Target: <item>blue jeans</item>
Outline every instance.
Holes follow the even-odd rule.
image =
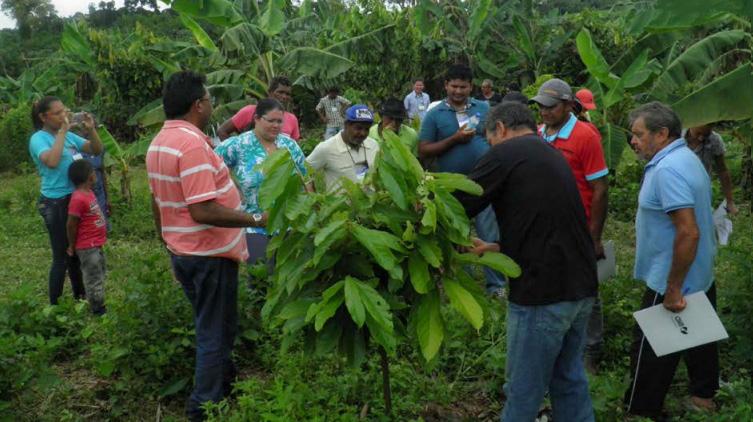
[[[328,127],[325,129],[324,136],[324,140],[326,140],[338,134],[342,129],[342,127]]]
[[[500,236],[498,225],[494,211],[491,205],[482,211],[474,218],[474,222],[477,234],[480,239],[486,242],[495,242],[499,240]],[[504,275],[485,266],[483,269],[486,281],[486,288],[488,292],[492,292],[498,289],[504,288],[506,279]]]
[[[572,422],[595,421],[582,358],[586,341],[586,329],[594,298],[587,298],[577,301],[538,306],[522,306],[509,302],[507,314],[507,351],[505,392],[507,399],[501,417],[502,422],[525,422],[534,421],[547,390],[552,402],[554,420]]]
[[[226,258],[183,256],[172,255],[171,260],[176,277],[182,284],[184,291],[194,310],[196,338],[196,359],[194,388],[189,398],[186,411],[190,420],[203,420],[204,416],[201,405],[206,402],[218,402],[230,393],[231,389],[230,385],[235,376],[235,368],[230,356],[237,331],[237,309],[238,263]]]

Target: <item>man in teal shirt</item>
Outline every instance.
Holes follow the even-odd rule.
[[[421,124],[418,152],[421,158],[437,158],[435,171],[469,174],[489,148],[483,129],[486,115],[489,109],[488,103],[471,98],[473,74],[470,68],[464,65],[453,65],[448,68],[445,78],[446,98],[428,112]],[[495,242],[499,240],[499,231],[494,211],[491,205],[476,216],[474,221],[478,237],[487,242]],[[488,293],[503,297],[504,278],[501,274],[485,268],[486,286]]]
[[[646,283],[642,309],[658,304],[673,312],[680,312],[687,306],[684,296],[705,291],[712,305],[716,306],[716,291],[713,281],[713,267],[716,245],[712,215],[710,179],[703,165],[681,136],[680,118],[666,105],[654,102],[640,107],[631,114],[632,145],[640,157],[648,161],[638,199],[639,204],[636,219],[636,258],[633,277]],[[656,356],[640,329],[636,326],[631,359],[633,379],[625,395],[625,401],[629,413],[654,419],[662,417],[663,401],[670,386],[679,360],[684,356],[690,379],[690,405],[706,410],[714,410],[713,398],[719,387],[719,363],[717,343],[711,343],[661,357]]]

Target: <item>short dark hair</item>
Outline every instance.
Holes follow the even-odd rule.
[[[535,118],[532,112],[527,105],[516,102],[503,102],[493,108],[487,113],[485,130],[492,132],[496,129],[497,122],[502,122],[505,127],[515,130],[525,128],[529,129],[535,132],[537,130]]]
[[[284,109],[280,103],[280,102],[275,99],[271,98],[267,98],[259,101],[256,106],[254,114],[254,119],[263,117],[264,116],[271,111],[277,110],[284,111]]]
[[[170,77],[164,87],[163,96],[163,106],[165,114],[168,119],[178,118],[186,115],[190,110],[194,102],[202,98],[207,91],[205,87],[206,81],[206,76],[200,73],[187,70],[174,73]]]
[[[418,82],[424,82],[424,79],[422,78],[416,78],[413,80],[413,84],[414,84]]]
[[[667,105],[657,101],[654,101],[638,107],[630,113],[629,119],[631,128],[639,118],[643,118],[645,126],[651,133],[656,133],[663,128],[667,128],[669,137],[675,139],[682,137],[682,126],[680,118],[672,108]]]
[[[327,93],[333,93],[331,92],[338,93],[340,92],[340,88],[337,86],[332,86],[327,89]]]
[[[529,100],[526,95],[518,91],[510,91],[503,97],[502,102],[516,102],[527,105]]]
[[[445,75],[445,82],[453,80],[461,80],[465,81],[472,82],[473,76],[472,70],[467,65],[459,64],[454,64],[449,67]]]
[[[272,78],[269,84],[269,90],[268,88],[269,93],[271,93],[275,91],[279,86],[284,86],[288,87],[292,86],[292,85],[289,79],[285,76],[278,76],[273,78]]]
[[[52,103],[59,101],[61,101],[58,97],[52,96],[45,96],[32,104],[31,110],[31,117],[34,128],[38,130],[42,129],[44,125],[39,115],[46,112],[50,109]]]
[[[94,171],[92,164],[88,161],[84,159],[75,160],[68,168],[68,176],[72,183],[77,187],[85,183]]]

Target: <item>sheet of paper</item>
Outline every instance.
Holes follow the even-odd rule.
[[[611,239],[603,243],[605,258],[597,260],[597,269],[598,281],[601,282],[608,280],[610,278],[615,276],[617,271],[616,262],[614,242]]]
[[[687,307],[682,312],[674,313],[665,309],[661,304],[635,312],[634,316],[649,343],[658,357],[728,338],[728,334],[704,292],[698,292],[685,296]]]

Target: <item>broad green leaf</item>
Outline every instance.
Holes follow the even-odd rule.
[[[435,198],[434,202],[437,206],[437,214],[446,234],[451,241],[460,245],[470,245],[470,223],[463,207],[455,197],[442,188],[438,188],[434,190]]]
[[[607,123],[600,127],[599,128],[600,132],[602,135],[602,146],[608,169],[616,169],[620,160],[624,149],[628,143],[627,135],[625,131],[619,127],[611,123]]]
[[[218,51],[217,47],[209,36],[199,24],[189,16],[185,14],[179,14],[180,19],[184,26],[190,30],[199,45],[211,51]]]
[[[483,326],[483,312],[481,307],[473,296],[457,282],[452,280],[444,279],[443,282],[444,290],[452,305],[477,331]]]
[[[531,37],[529,30],[526,26],[521,17],[517,15],[513,17],[513,24],[517,37],[516,39],[518,46],[525,55],[527,61],[532,62],[535,60],[536,54],[536,48]]]
[[[610,73],[610,68],[599,49],[594,42],[589,31],[584,28],[578,34],[576,38],[576,44],[579,55],[582,61],[586,67],[590,75],[606,86],[613,88],[617,82],[617,77]]]
[[[351,278],[354,283],[351,285],[358,289],[360,298],[365,309],[368,313],[371,319],[389,334],[392,334],[393,328],[392,316],[389,309],[389,306],[382,296],[372,287],[368,284]]]
[[[270,40],[259,27],[247,22],[243,22],[226,30],[220,38],[220,43],[222,54],[229,57],[252,57],[255,61],[264,53],[270,50]]]
[[[360,281],[351,277],[346,277],[344,285],[345,304],[353,320],[360,329],[366,321],[366,311],[360,295],[360,289],[358,285]]]
[[[736,46],[743,40],[749,39],[750,35],[741,30],[731,30],[714,33],[692,45],[670,63],[662,74],[656,80],[654,84],[654,95],[660,98],[695,82],[715,59]]]
[[[124,152],[119,144],[112,135],[107,129],[104,125],[98,125],[97,132],[101,140],[104,145],[106,152],[113,158],[119,160],[124,160]]]
[[[284,320],[300,317],[305,317],[306,314],[311,305],[316,301],[310,298],[305,298],[290,302],[284,306],[278,315],[278,317]]]
[[[228,27],[239,23],[244,20],[229,0],[203,0],[199,1],[193,0],[173,0],[171,6],[174,11],[199,19],[203,19],[216,25]]]
[[[396,205],[402,209],[408,209],[408,203],[404,193],[406,189],[403,183],[402,185],[398,178],[401,178],[400,172],[395,169],[386,161],[382,161],[379,165],[377,172],[379,179],[384,187],[390,195]]]
[[[275,36],[283,30],[285,23],[285,16],[282,9],[284,6],[283,2],[276,0],[268,0],[267,6],[259,21],[259,26],[265,34],[271,37]]]
[[[62,50],[71,55],[76,57],[80,61],[84,63],[92,69],[96,68],[96,61],[94,55],[94,50],[91,46],[88,39],[80,32],[77,23],[66,23],[60,41]]]
[[[292,74],[298,74],[317,78],[330,79],[338,77],[350,69],[355,63],[347,58],[333,53],[311,47],[298,47],[289,52],[281,58],[278,66]]]
[[[441,267],[442,257],[442,253],[440,247],[436,243],[433,237],[419,236],[416,241],[416,245],[420,253],[424,258],[432,267],[437,268]]]
[[[405,242],[411,243],[416,240],[415,239],[416,237],[416,233],[413,225],[414,224],[407,220],[406,224],[406,228],[404,232],[403,231],[402,240]]]
[[[393,254],[392,250],[403,253],[406,253],[405,249],[400,243],[400,239],[392,234],[383,231],[366,228],[355,223],[352,228],[352,232],[357,241],[367,249],[380,266],[389,271],[393,269],[399,262],[398,258]]]
[[[143,107],[132,116],[131,116],[127,122],[128,125],[134,125],[138,124],[143,127],[147,127],[159,124],[165,121],[165,116],[161,98],[149,103]]]
[[[478,196],[483,194],[483,188],[479,185],[464,175],[455,173],[432,173],[434,179],[434,183],[449,192],[452,192],[458,190],[474,195]]]
[[[375,321],[370,314],[367,315],[366,324],[369,330],[372,339],[375,343],[380,345],[389,353],[394,353],[396,346],[396,340],[392,328],[387,329]]]
[[[519,277],[521,273],[520,267],[510,258],[506,255],[496,252],[486,252],[480,257],[474,254],[470,253],[457,254],[456,256],[459,261],[463,263],[483,265],[513,278]]]
[[[314,245],[318,247],[334,232],[342,227],[346,224],[347,220],[347,214],[336,214],[332,221],[325,226],[319,231],[315,237],[314,241]]]
[[[426,234],[433,233],[436,229],[437,216],[436,213],[436,205],[428,199],[422,199],[421,204],[423,205],[424,211],[421,222],[422,227],[420,231],[422,234]]]
[[[749,100],[753,97],[753,65],[748,63],[739,68],[716,79],[712,82],[673,104],[672,108],[677,112],[681,119],[684,127],[692,127],[727,120],[737,120],[750,119],[753,115],[753,101]]]
[[[468,39],[474,40],[482,33],[484,26],[487,22],[487,18],[489,14],[492,1],[490,0],[482,0],[471,3],[474,5],[469,21]]]
[[[316,314],[314,327],[317,332],[321,331],[321,330],[326,322],[335,315],[335,314],[344,301],[344,296],[340,294],[330,299],[323,305],[321,307],[318,313]]]
[[[430,290],[430,286],[431,278],[426,260],[419,253],[414,251],[409,258],[409,272],[411,284],[417,293],[424,294]]]
[[[328,288],[322,293],[322,300],[309,306],[305,319],[307,323],[318,314],[322,307],[333,297],[339,296],[342,297],[341,291],[343,290],[345,281],[341,280],[332,285]]]
[[[416,330],[421,351],[426,361],[430,361],[438,352],[444,337],[444,325],[440,310],[440,303],[439,292],[435,290],[421,297],[418,303],[415,316],[416,320]]]
[[[708,24],[719,20],[729,13],[746,16],[753,19],[753,13],[748,0],[662,0],[656,2],[651,18],[647,26],[650,31],[661,31],[685,29]]]
[[[262,166],[262,172],[264,175],[264,179],[259,190],[259,205],[265,210],[270,209],[272,205],[283,192],[294,171],[294,164],[287,149],[280,149],[268,157],[264,162]]]

